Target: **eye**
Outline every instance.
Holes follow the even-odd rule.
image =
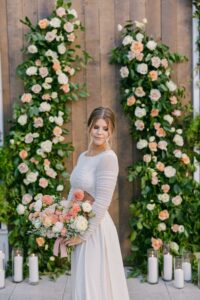
[[[96,125],[92,128],[96,129],[100,128]]]
[[[108,128],[104,128],[104,131],[108,131]]]

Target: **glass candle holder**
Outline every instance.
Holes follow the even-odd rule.
[[[163,280],[167,281],[171,281],[172,279],[172,275],[173,271],[172,273],[173,265],[173,257],[171,253],[170,252],[170,245],[168,244],[164,244],[163,253]]]
[[[5,253],[4,255],[3,251],[0,250],[0,289],[4,288],[5,286]]]
[[[148,272],[147,279],[148,283],[154,284],[158,283],[158,262],[157,251],[152,248],[150,250],[149,248],[147,253],[148,259]]]
[[[13,281],[17,283],[23,281],[23,250],[20,248],[14,248],[12,251],[12,257],[13,275]]]
[[[38,256],[35,254],[33,253],[29,255],[29,283],[33,285],[35,285],[39,283],[39,279],[38,262]]]
[[[190,282],[192,279],[192,270],[191,257],[191,253],[189,252],[184,252],[183,255],[183,263],[182,263],[184,274],[184,280],[188,282]]]
[[[179,289],[184,287],[184,270],[183,272],[182,264],[183,260],[181,256],[177,256],[176,258],[175,256],[174,267],[174,286]]]

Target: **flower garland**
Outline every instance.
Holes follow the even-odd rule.
[[[186,249],[193,252],[200,248],[200,239],[198,231],[200,227],[196,210],[199,205],[199,186],[193,179],[191,173],[195,170],[192,161],[193,155],[185,141],[182,119],[183,115],[183,109],[180,100],[184,95],[183,89],[177,87],[171,78],[173,63],[182,62],[185,58],[176,53],[172,54],[167,46],[161,43],[157,43],[153,38],[146,35],[145,30],[146,19],[142,22],[128,23],[124,27],[118,27],[122,34],[122,44],[111,51],[111,62],[120,66],[120,72],[121,82],[120,86],[122,107],[130,122],[131,134],[137,141],[136,147],[140,151],[142,159],[129,168],[128,180],[131,182],[140,176],[141,182],[141,195],[138,199],[134,199],[130,207],[132,216],[130,222],[132,231],[130,236],[131,246],[131,255],[126,260],[134,266],[133,274],[145,270],[147,249],[151,247],[161,252],[163,243],[170,243],[172,252],[177,254]]]
[[[45,238],[40,236],[36,237],[31,233],[31,220],[36,230],[42,225],[36,217],[41,212],[60,198],[66,181],[69,176],[65,169],[64,159],[70,155],[73,150],[71,143],[66,143],[65,136],[70,132],[62,125],[69,120],[70,109],[65,104],[87,95],[84,86],[73,82],[74,75],[79,71],[81,66],[85,66],[90,56],[84,51],[80,51],[80,46],[75,43],[77,30],[84,30],[78,17],[76,10],[71,8],[71,2],[57,0],[56,8],[48,18],[42,19],[34,26],[27,17],[23,23],[29,27],[30,31],[27,35],[28,46],[23,49],[24,53],[28,55],[28,59],[17,68],[18,74],[24,82],[24,92],[20,97],[21,105],[16,105],[14,111],[14,120],[9,136],[11,154],[15,167],[14,175],[16,180],[10,187],[12,204],[15,208],[10,221],[14,225],[10,235],[11,245],[22,246],[26,255],[33,251],[39,254],[39,265],[42,272],[56,273],[67,269],[66,261],[61,264],[59,260],[52,255],[53,241],[50,236]],[[77,54],[76,48],[81,53]],[[37,222],[33,222],[34,217]]]

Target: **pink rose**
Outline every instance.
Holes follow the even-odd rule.
[[[60,7],[56,9],[56,13],[58,17],[62,18],[65,14],[66,16],[66,13],[65,8],[61,7]]]
[[[74,25],[72,23],[68,22],[64,24],[64,29],[69,33],[71,33],[74,29]]]
[[[172,228],[171,226],[172,231],[176,233],[177,232],[179,231],[179,225],[177,224],[173,224]]]
[[[170,186],[167,184],[165,184],[161,186],[161,188],[164,193],[168,193],[170,189]]]
[[[27,165],[25,163],[21,163],[18,167],[19,172],[22,174],[27,173],[29,169]]]
[[[154,250],[158,250],[162,247],[163,243],[161,239],[156,239],[152,237],[151,240],[152,246]]]
[[[84,199],[84,191],[83,191],[80,189],[76,189],[73,194],[76,200],[81,201]]]
[[[42,198],[42,202],[47,205],[51,205],[54,201],[52,196],[48,195],[44,195]]]
[[[48,180],[44,178],[40,178],[39,181],[39,186],[43,188],[46,188],[48,185]]]
[[[21,101],[24,103],[29,103],[31,101],[32,97],[33,96],[29,93],[24,93],[21,97]]]
[[[28,152],[25,150],[21,150],[19,154],[20,158],[22,159],[26,159],[28,155]]]
[[[42,78],[46,77],[48,75],[48,71],[47,67],[43,67],[39,68],[39,73]]]
[[[172,116],[173,115],[177,117],[181,116],[182,112],[179,110],[175,110],[172,112]]]
[[[35,117],[34,120],[34,125],[32,125],[36,128],[43,127],[43,119],[40,117]]]

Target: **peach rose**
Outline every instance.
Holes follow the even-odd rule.
[[[47,159],[45,159],[44,162],[44,166],[48,168],[50,165],[50,161]]]
[[[151,142],[148,144],[150,151],[155,152],[157,151],[157,143],[155,142]]]
[[[51,220],[52,224],[56,224],[57,221],[58,223],[59,218],[60,217],[54,214],[51,215]]]
[[[33,96],[29,93],[24,93],[21,97],[21,101],[24,103],[29,103],[31,101],[32,97]]]
[[[62,134],[62,129],[58,126],[56,126],[53,130],[53,134],[58,137]]]
[[[159,219],[163,221],[169,218],[169,214],[167,210],[164,210],[160,211],[159,215]]]
[[[161,61],[161,65],[165,68],[169,67],[168,66],[168,62],[167,59],[162,59]]]
[[[37,165],[39,162],[40,161],[36,160],[33,156],[30,160],[31,162]]]
[[[171,226],[172,231],[176,233],[176,231],[177,233],[179,229],[179,225],[177,224],[173,224],[172,228]]]
[[[151,116],[154,117],[158,116],[159,112],[159,109],[152,109],[151,112]]]
[[[157,132],[156,130],[156,135],[159,137],[165,137],[166,135],[166,133],[164,129],[160,127],[161,128],[158,128]]]
[[[160,127],[162,125],[158,122],[155,122],[157,123],[154,123],[154,127],[157,131]]]
[[[68,93],[70,91],[69,84],[64,84],[66,85],[63,85],[59,88],[61,89],[65,92],[63,93]]]
[[[54,62],[52,67],[56,73],[58,71],[61,70],[61,66],[59,61],[57,60],[55,61]]]
[[[185,165],[186,163],[186,165],[190,163],[190,159],[186,154],[182,154],[181,160]]]
[[[167,184],[165,184],[161,186],[161,188],[164,193],[168,193],[170,189],[170,186]]]
[[[155,175],[154,177],[152,177],[151,181],[152,185],[157,185],[158,183],[158,179]]]
[[[73,42],[74,42],[75,38],[75,37],[74,33],[71,33],[67,35],[68,41]]]
[[[152,237],[151,239],[151,243],[154,250],[158,250],[162,247],[163,243],[161,239],[156,239]]]
[[[39,186],[43,188],[46,188],[48,185],[48,180],[44,178],[40,178],[39,181]]]
[[[150,71],[149,74],[149,76],[153,82],[154,81],[157,80],[158,76],[158,72],[156,71]]]
[[[42,60],[38,59],[36,60],[35,61],[35,65],[37,66],[41,66],[41,61]]]
[[[45,242],[45,239],[42,237],[38,237],[37,239],[36,237],[36,242],[39,247],[40,247],[44,246]]]
[[[80,189],[76,189],[73,194],[74,194],[75,199],[79,201],[82,201],[84,198],[84,191],[83,191]]]
[[[42,222],[45,227],[50,227],[52,224],[52,218],[50,216],[46,216],[44,217]]]
[[[28,155],[28,152],[25,150],[21,150],[19,154],[20,158],[22,159],[26,159]]]
[[[44,195],[42,198],[42,202],[47,205],[51,205],[54,201],[52,196],[48,195]]]
[[[38,24],[41,29],[46,29],[48,27],[49,23],[50,22],[46,19],[43,19],[39,21]]]
[[[172,105],[176,105],[177,104],[177,100],[176,96],[172,96],[171,98],[170,96],[170,102]]]
[[[138,41],[133,41],[131,45],[131,51],[136,54],[138,54],[142,52],[144,47],[142,43]]]
[[[135,104],[136,100],[134,96],[131,96],[127,98],[127,106],[131,106]]]
[[[73,217],[76,216],[81,209],[79,205],[77,204],[73,204],[72,208],[70,209],[70,213]]]
[[[51,100],[51,98],[50,94],[47,93],[43,95],[42,98],[44,100]]]
[[[136,58],[138,61],[142,61],[144,56],[144,54],[142,53],[138,53],[140,54],[136,54]]]
[[[157,170],[160,170],[158,171],[163,172],[165,167],[165,166],[162,162],[158,162],[156,165]]]

